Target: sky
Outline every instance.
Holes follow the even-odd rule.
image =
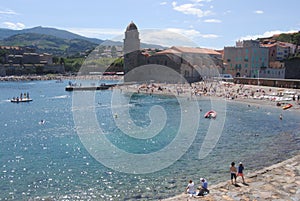
[[[82,1],[70,0],[53,0],[49,1],[37,0],[2,0],[0,6],[0,28],[19,29],[24,29],[39,26],[57,28],[67,30],[84,36],[102,39],[110,39],[123,38],[125,29],[132,20],[141,32],[149,30],[163,30],[162,32],[166,38],[172,38],[176,40],[176,34],[184,37],[193,42],[195,46],[216,49],[222,49],[226,46],[234,46],[237,40],[254,39],[261,37],[266,37],[280,33],[295,32],[300,30],[300,0],[294,0],[277,1],[265,0],[180,0],[86,0]],[[175,35],[168,34],[168,32],[176,33]],[[141,41],[144,42],[142,34],[141,35]]]

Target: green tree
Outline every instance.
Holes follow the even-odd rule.
[[[52,61],[54,64],[58,64],[59,60],[60,59],[56,56],[54,56],[52,57]]]
[[[117,57],[117,50],[115,46],[112,46],[111,49],[111,55],[113,58]]]
[[[60,60],[60,64],[63,65],[65,64],[65,62],[64,58],[61,57]]]
[[[300,45],[300,33],[299,32],[294,34],[293,33],[292,41],[291,41],[293,44]]]

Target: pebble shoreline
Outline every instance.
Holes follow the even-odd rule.
[[[300,154],[299,154],[289,159],[279,163],[255,172],[251,173],[245,175],[245,180],[246,184],[240,183],[242,178],[238,178],[238,182],[237,185],[232,185],[230,181],[223,182],[216,185],[209,186],[210,194],[206,195],[203,197],[196,196],[192,197],[184,193],[171,198],[165,199],[162,201],[180,201],[185,200],[190,201],[194,200],[217,201],[223,200],[228,201],[242,200],[247,201],[281,200],[282,201],[300,201]]]
[[[111,76],[93,75],[84,76],[66,75],[55,74],[51,75],[31,75],[13,76],[8,76],[0,77],[0,81],[11,81],[15,82],[16,81],[37,81],[56,80],[118,80],[122,79],[122,76]]]

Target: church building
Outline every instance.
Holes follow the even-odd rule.
[[[190,83],[200,81],[204,78],[218,76],[222,71],[222,56],[219,52],[209,49],[204,48],[184,47],[175,46],[156,53],[153,55],[143,54],[140,48],[140,40],[137,26],[132,21],[127,27],[125,32],[124,47],[124,74],[125,72],[124,81],[127,82],[146,82],[153,81],[174,83],[183,82],[188,82]]]

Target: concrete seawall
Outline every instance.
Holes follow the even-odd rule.
[[[300,153],[292,158],[282,162],[252,173],[245,175],[245,180],[246,184],[240,183],[241,179],[239,176],[237,185],[232,185],[230,181],[223,182],[216,185],[211,185],[209,189],[210,189],[210,194],[203,197],[195,196],[197,197],[191,197],[184,193],[177,196],[170,198],[162,200],[165,201],[190,201],[195,200],[218,201],[222,200],[229,201],[241,200],[248,201],[282,200],[287,201],[300,201]]]

